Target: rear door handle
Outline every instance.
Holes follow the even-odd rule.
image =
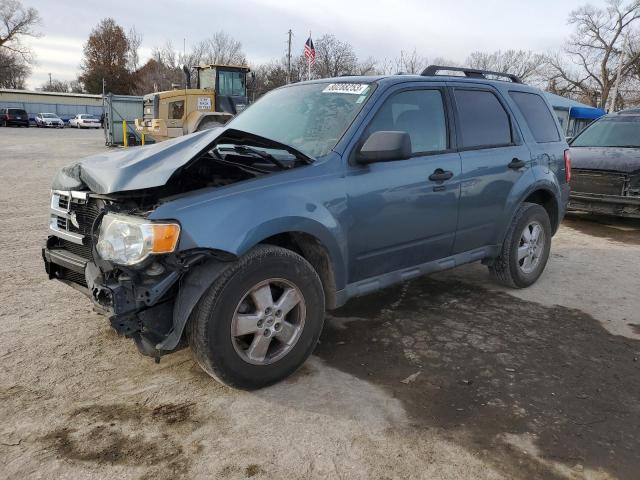
[[[517,158],[513,158],[511,162],[508,164],[508,168],[512,169],[517,170],[526,166],[526,162]]]
[[[450,179],[454,176],[453,172],[449,171],[444,171],[442,168],[438,168],[429,176],[429,180],[439,182],[445,181]]]

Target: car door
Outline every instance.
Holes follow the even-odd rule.
[[[459,253],[497,243],[501,223],[506,212],[507,200],[517,180],[530,168],[531,154],[526,144],[521,140],[521,136],[514,119],[505,101],[496,90],[486,85],[465,84],[452,85],[452,95],[456,125],[457,142],[461,157],[461,179],[460,211],[453,253]]]
[[[410,159],[374,163],[367,165],[356,165],[352,154],[346,183],[351,219],[348,232],[350,264],[349,282],[353,282],[418,265],[450,255],[454,240],[458,213],[460,165],[460,156],[452,148],[453,137],[450,127],[450,108],[444,85],[436,85],[428,87],[399,88],[387,94],[384,99],[378,102],[369,116],[369,124],[362,134],[360,145],[374,131],[404,131],[410,134],[413,152]]]

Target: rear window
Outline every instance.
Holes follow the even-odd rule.
[[[527,124],[537,143],[546,143],[559,141],[560,138],[552,115],[544,100],[539,95],[532,93],[511,91],[509,93],[511,97],[524,117]]]
[[[455,89],[454,93],[460,126],[463,148],[484,148],[508,145],[512,143],[511,129],[509,117],[499,100],[492,92],[480,90],[471,90]]]
[[[9,109],[8,110],[8,114],[15,115],[27,115],[27,113],[25,110],[19,109],[15,109],[11,108]]]

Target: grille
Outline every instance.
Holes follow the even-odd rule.
[[[583,171],[574,169],[572,172],[571,187],[572,191],[577,192],[619,196],[624,194],[624,190],[626,179],[626,175],[612,172]]]
[[[88,261],[94,260],[91,251],[92,228],[94,223],[100,212],[99,205],[96,200],[86,196],[74,195],[70,197],[62,192],[55,192],[52,202],[52,227],[61,233],[58,236],[57,248],[68,251]],[[77,239],[75,242],[70,238],[65,239],[63,235],[67,233]],[[60,209],[66,212],[64,214],[60,213]]]
[[[57,272],[57,277],[62,280],[65,280],[82,285],[82,286],[87,287],[86,279],[84,275],[74,271],[68,269],[63,267],[58,267]]]
[[[87,260],[92,260],[92,254],[91,247],[87,245],[81,245],[61,239],[58,242],[59,247],[63,249],[79,256]]]
[[[91,230],[93,223],[100,212],[100,210],[94,202],[90,201],[89,203],[84,203],[84,204],[72,202],[70,212],[74,213],[79,227],[75,227],[72,222],[67,222],[68,229],[73,232],[77,232],[87,236],[91,234]]]

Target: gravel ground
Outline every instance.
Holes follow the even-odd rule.
[[[49,183],[56,169],[80,157],[103,150],[101,132],[69,130],[0,129],[0,247],[2,254],[0,294],[0,404],[0,478],[92,479],[261,478],[598,479],[637,479],[640,468],[640,223],[570,216],[555,236],[548,270],[534,287],[519,291],[504,290],[490,283],[485,268],[473,264],[355,300],[327,316],[327,326],[314,356],[289,381],[258,392],[238,392],[217,384],[198,369],[187,349],[163,358],[159,365],[139,355],[133,343],[116,335],[79,292],[46,278],[40,256],[48,215]]]

